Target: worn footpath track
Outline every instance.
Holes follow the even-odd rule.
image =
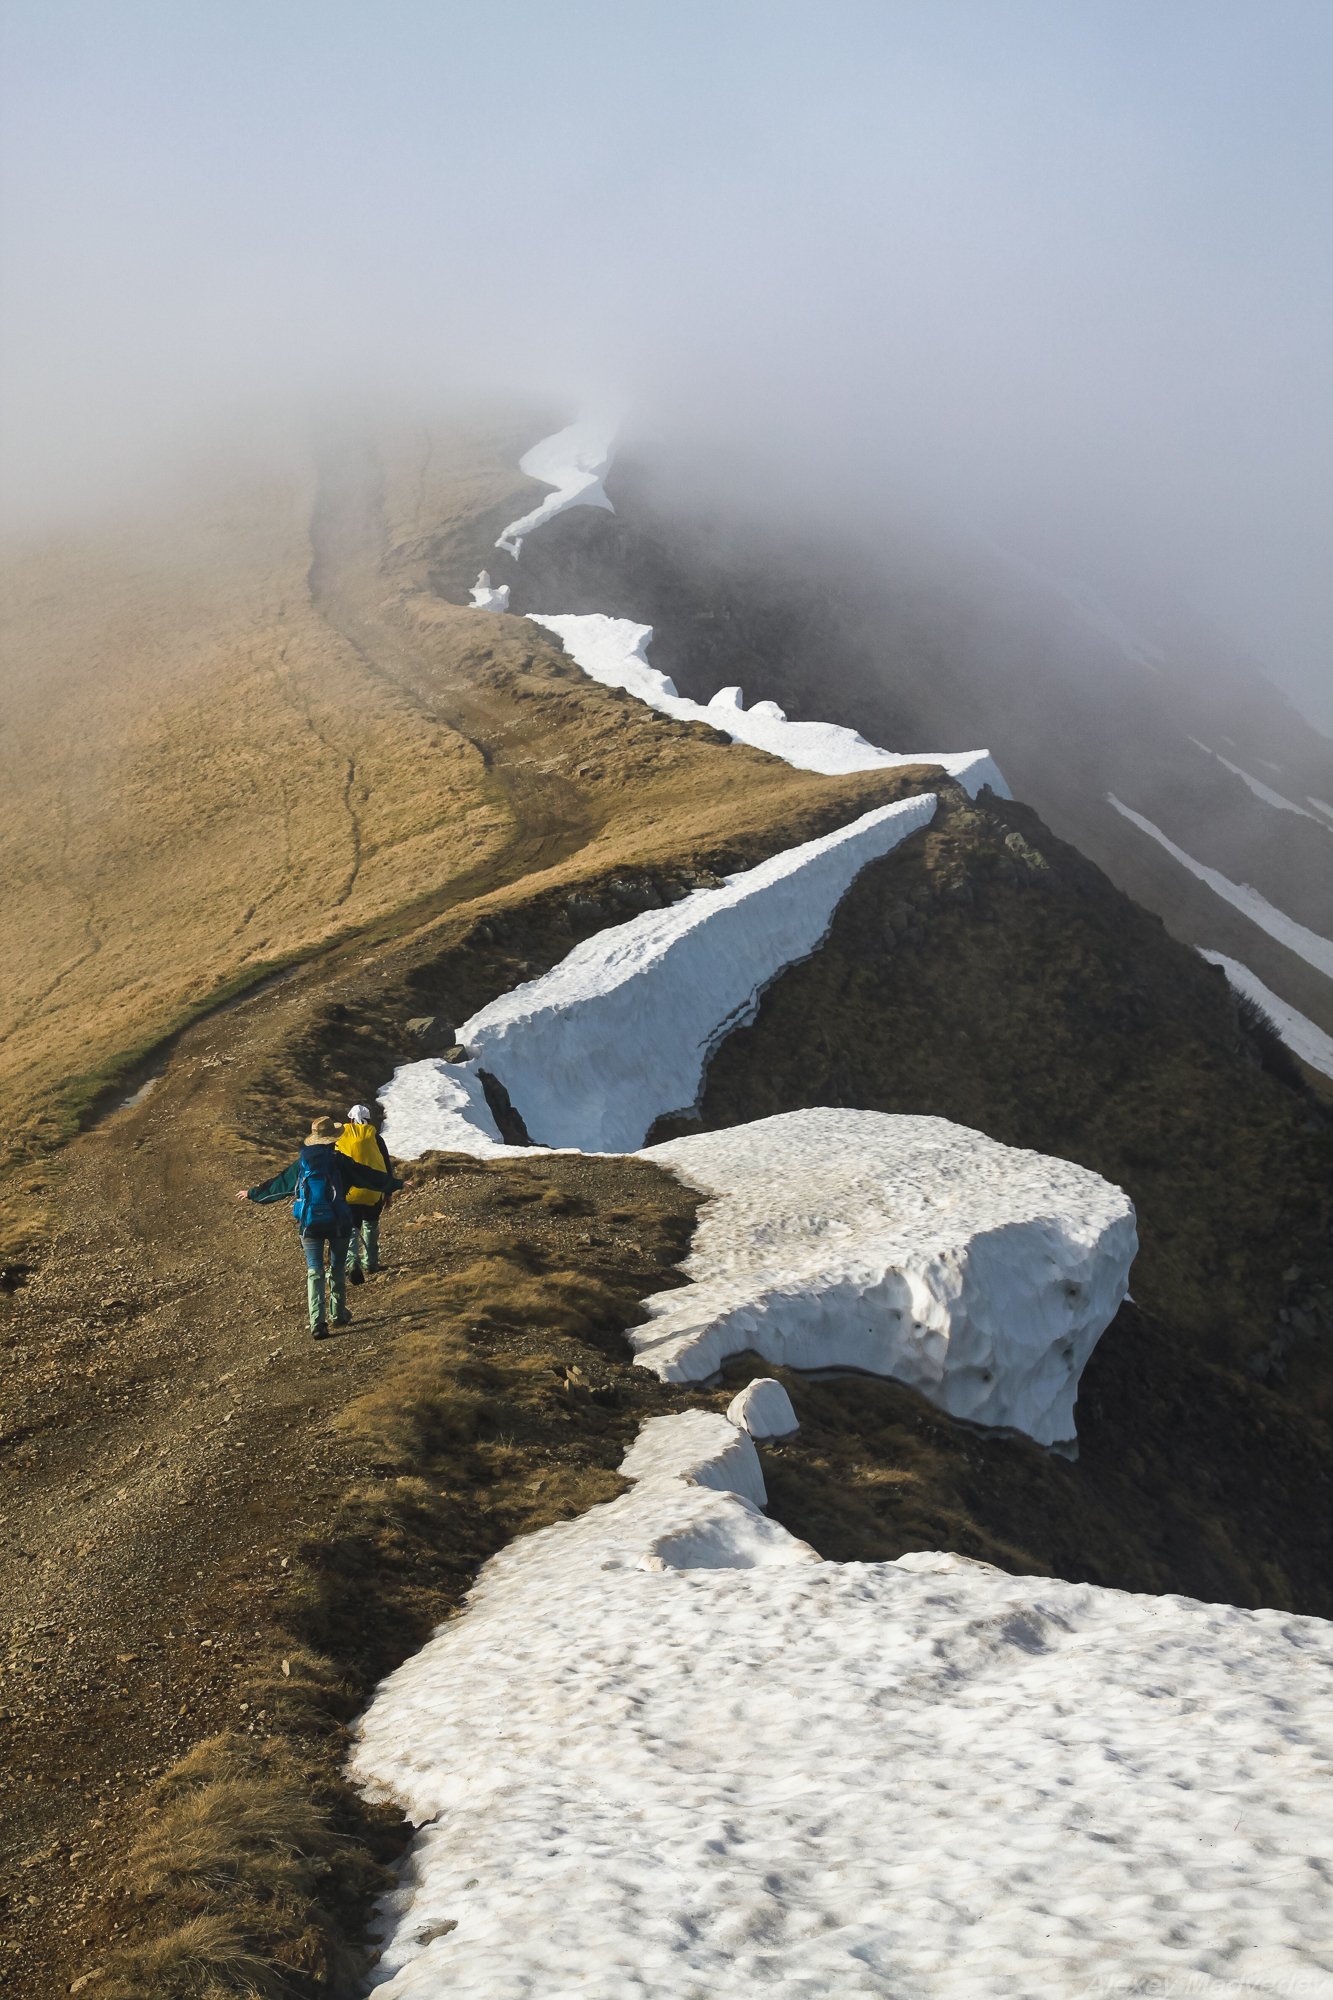
[[[502,853],[364,932],[181,1034],[152,1087],[40,1167],[52,1227],[30,1279],[0,1304],[5,1369],[0,1394],[0,1612],[7,1632],[0,1727],[8,1805],[0,1842],[0,1987],[32,1994],[63,1991],[97,1962],[127,1918],[114,1892],[153,1777],[217,1729],[263,1730],[239,1693],[301,1543],[317,1535],[363,1465],[337,1426],[340,1412],[384,1368],[396,1345],[440,1314],[440,1288],[479,1228],[505,1227],[502,1170],[422,1188],[402,1199],[388,1234],[400,1272],[354,1294],[350,1334],[317,1347],[304,1332],[301,1268],[285,1213],[241,1208],[234,1191],[280,1163],[252,1142],[254,1088],[340,1008],[411,1013],[412,971],[467,935],[475,914],[654,863],[702,866],[759,858],[895,794],[902,777],[820,780],[648,715],[584,683],[541,641],[527,666],[479,664],[442,677],[431,635],[390,607],[372,481],[365,467],[325,483],[314,526],[311,592],[372,675],[475,744],[511,824]],[[608,1251],[647,1291],[666,1281],[661,1257],[610,1235]],[[575,769],[576,759],[624,757],[632,783],[619,800]],[[591,1256],[598,1222],[561,1222],[571,1265]],[[314,1110],[332,1109],[314,1097],[291,1104],[291,1147]],[[367,1097],[385,1074],[378,1049],[372,1074],[339,1069]]]

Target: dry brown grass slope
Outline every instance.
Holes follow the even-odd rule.
[[[59,1130],[70,1080],[95,1072],[237,977],[289,956],[500,853],[513,828],[479,750],[453,729],[368,680],[354,651],[311,601],[308,580],[317,485],[313,465],[296,465],[253,481],[185,495],[152,517],[9,555],[4,653],[8,723],[0,756],[7,808],[0,838],[13,957],[0,1056],[0,1112],[7,1134],[33,1139]],[[460,467],[460,504],[471,504],[477,473]],[[488,471],[496,489],[506,476],[498,456]]]
[[[788,816],[807,798],[862,795],[866,788],[807,778],[698,729],[683,730],[586,681],[533,626],[447,603],[427,588],[431,554],[451,539],[479,545],[533,490],[511,467],[520,440],[503,431],[481,439],[444,427],[326,445],[319,458],[246,483],[182,496],[174,507],[103,533],[10,553],[4,655],[10,723],[0,753],[6,803],[0,845],[10,936],[17,941],[0,1038],[0,1124],[11,1174],[0,1256],[20,1257],[45,1185],[31,1163],[77,1128],[182,1020],[278,967],[349,936],[398,932],[468,899],[586,854],[593,869],[652,859],[708,833]]]
[[[692,1202],[674,1183],[628,1164],[568,1163],[588,1183],[526,1196],[495,1174],[398,1211],[396,1258],[417,1272],[362,1296],[351,1337],[320,1348],[305,1337],[289,1218],[238,1211],[233,1190],[288,1155],[309,1114],[369,1094],[405,1050],[404,1021],[431,1006],[460,1012],[568,949],[578,928],[615,921],[627,877],[686,881],[754,861],[926,781],[920,770],[836,781],[805,775],[592,685],[529,626],[443,603],[424,575],[441,536],[482,537],[527,496],[487,461],[468,479],[443,447],[413,438],[342,448],[252,530],[232,518],[197,535],[198,568],[136,568],[124,549],[28,621],[61,667],[47,700],[32,665],[20,704],[32,756],[9,773],[25,803],[13,826],[36,965],[12,1018],[3,1103],[30,1154],[9,1175],[11,1241],[27,1239],[18,1290],[0,1298],[0,1594],[9,1646],[0,1734],[13,1787],[0,1846],[0,1902],[17,1990],[56,1990],[126,1946],[130,1992],[328,1992],[354,1943],[383,1837],[337,1780],[341,1728],[377,1674],[412,1647],[506,1536],[598,1498],[655,1387],[630,1365],[618,1332],[640,1292],[666,1281]],[[289,975],[182,1027],[155,1053],[153,1093],[58,1142],[127,1052],[209,997],[285,958]],[[572,1409],[553,1370],[568,1359],[633,1391]],[[45,815],[74,788],[63,866],[43,847]],[[275,856],[269,837],[286,806],[293,834]],[[209,538],[239,536],[229,572]],[[104,636],[79,653],[79,618]]]

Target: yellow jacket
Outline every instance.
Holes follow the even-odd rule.
[[[344,1124],[336,1145],[336,1150],[361,1164],[392,1175],[392,1167],[387,1153],[381,1145],[375,1127],[371,1124]],[[359,1187],[353,1184],[349,1187],[346,1198],[349,1205],[378,1208],[384,1198],[380,1191]]]

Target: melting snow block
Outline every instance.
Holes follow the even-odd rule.
[[[759,1460],[751,1442],[717,1412],[693,1410],[670,1416],[646,1420],[622,1461],[621,1473],[644,1493],[665,1483],[672,1491],[678,1483],[737,1494],[757,1508],[765,1507],[767,1498]]]
[[[513,990],[473,1015],[458,1031],[479,1067],[500,1079],[534,1143],[601,1153],[638,1148],[658,1116],[687,1109],[696,1102],[708,1056],[727,1031],[751,1018],[762,990],[781,970],[817,949],[841,898],[863,867],[930,822],[936,808],[935,794],[926,794],[871,811],[827,836],[802,844],[729,879],[722,889],[697,890],[668,908],[649,911],[584,941],[550,972]],[[406,1072],[399,1070],[392,1088],[402,1088]]]
[[[901,1380],[959,1418],[1021,1430],[1044,1445],[1073,1440],[1077,1385],[1092,1348],[1124,1298],[1137,1241],[1133,1206],[1123,1191],[1075,1164],[1008,1147],[943,1119],[816,1108],[647,1148],[642,1155],[708,1194],[684,1271],[692,1283],[648,1302],[649,1321],[629,1333],[638,1361],[669,1382],[708,1380],[728,1356],[751,1348],[776,1365],[799,1368],[851,1367]]]
[[[494,586],[488,571],[481,569],[469,595],[473,608],[502,612],[508,610],[510,590],[508,585]]]
[[[752,1437],[765,1438],[791,1435],[800,1427],[787,1390],[773,1378],[758,1378],[742,1389],[729,1405],[726,1414],[728,1421]]]

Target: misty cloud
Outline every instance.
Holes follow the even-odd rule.
[[[890,500],[936,511],[1101,576],[1130,571],[1195,599],[1299,697],[1328,716],[1333,605],[1333,255],[1327,221],[1333,182],[1333,20],[1322,6],[1004,0],[727,4],[313,5],[17,2],[7,14],[3,216],[6,511],[21,518],[102,496],[246,409],[257,431],[366,395],[428,405],[496,392],[631,408],[638,430],[776,473],[826,515],[863,526]]]

